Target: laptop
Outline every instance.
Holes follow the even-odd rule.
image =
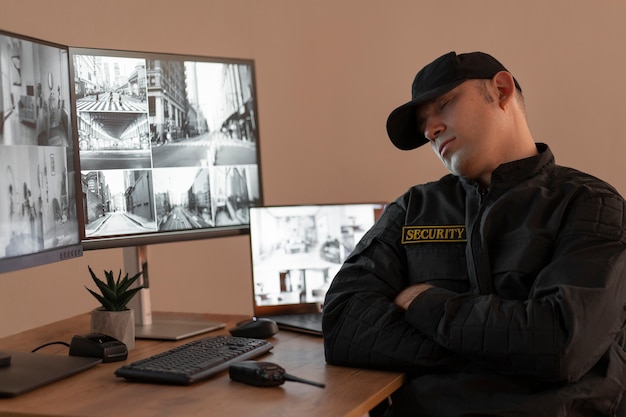
[[[256,317],[272,318],[280,329],[322,336],[321,318],[324,299],[333,278],[357,243],[372,226],[383,211],[384,203],[350,203],[346,204],[328,204],[250,207],[250,237],[254,302],[254,313]]]
[[[9,365],[0,367],[0,397],[13,397],[68,377],[88,369],[102,362],[102,359],[96,358],[62,355],[13,351],[4,351],[11,356]]]

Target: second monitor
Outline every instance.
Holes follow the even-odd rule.
[[[176,339],[215,329],[216,323],[191,323],[189,330],[182,322],[152,322],[146,249],[152,244],[247,234],[249,229],[248,208],[263,203],[259,162],[259,135],[254,65],[252,60],[98,49],[70,48],[81,171],[83,231],[82,242],[85,249],[124,247],[125,272],[132,274],[141,269],[144,289],[135,300],[137,337]]]
[[[254,62],[250,60],[94,49],[70,48],[81,167],[85,249],[141,245],[248,232],[248,207],[261,204],[261,184],[259,166],[258,127],[254,75]]]

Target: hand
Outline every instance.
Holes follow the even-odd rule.
[[[434,286],[427,284],[417,284],[408,287],[403,290],[398,294],[394,300],[394,303],[405,310],[407,310],[410,304],[423,292]]]

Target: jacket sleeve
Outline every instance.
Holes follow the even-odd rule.
[[[570,206],[562,230],[557,234],[551,259],[537,275],[528,298],[523,300],[507,300],[492,294],[458,294],[439,288],[430,289],[415,299],[406,312],[406,320],[418,330],[441,346],[500,373],[532,376],[552,381],[576,381],[589,371],[624,332],[626,291],[626,248],[624,242],[624,202],[618,195],[602,194],[580,198]]]
[[[427,336],[405,320],[404,312],[393,303],[396,294],[406,286],[406,263],[403,252],[398,246],[398,239],[404,218],[404,211],[392,203],[380,219],[358,244],[335,277],[326,296],[323,312],[324,343],[326,359],[329,364],[390,369],[417,370],[423,367],[452,367],[459,358],[432,340],[432,336]]]

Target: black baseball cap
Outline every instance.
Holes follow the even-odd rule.
[[[414,149],[428,142],[423,133],[418,131],[416,109],[418,105],[434,99],[451,90],[470,79],[490,79],[501,71],[508,71],[500,62],[488,54],[481,52],[475,52],[460,54],[450,52],[433,61],[418,72],[412,84],[412,100],[390,112],[387,122],[387,132],[393,144],[401,150],[409,150]],[[515,86],[521,92],[521,88],[515,79]]]

